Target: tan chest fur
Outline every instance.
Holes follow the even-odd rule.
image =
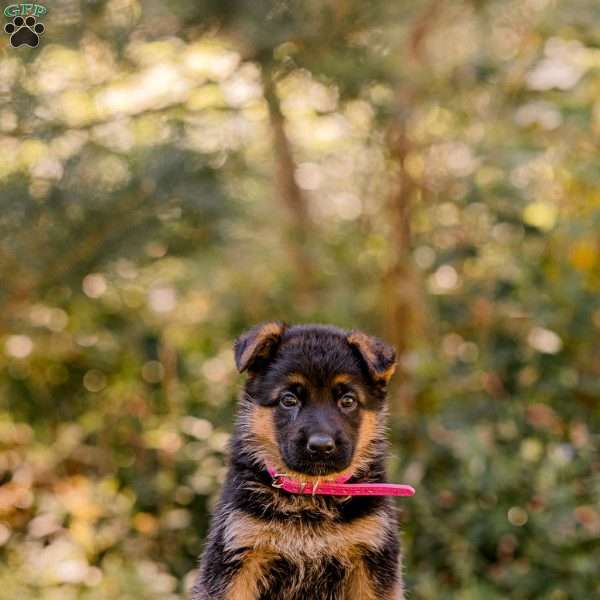
[[[375,549],[380,547],[387,524],[385,515],[370,515],[347,524],[331,523],[308,524],[292,517],[287,521],[271,521],[267,522],[235,510],[228,515],[224,531],[224,539],[227,550],[239,550],[244,548],[264,551],[296,562],[300,560],[315,561],[332,555],[342,562],[351,562],[361,548]]]

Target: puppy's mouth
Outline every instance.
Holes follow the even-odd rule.
[[[323,476],[340,472],[350,466],[350,461],[340,458],[333,458],[327,461],[319,460],[287,460],[284,456],[284,461],[287,467],[297,472],[313,476]]]
[[[296,471],[310,475],[317,476],[326,475],[341,471],[344,467],[341,468],[333,466],[328,463],[303,463],[295,468]]]

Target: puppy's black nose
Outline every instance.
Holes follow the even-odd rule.
[[[310,435],[307,444],[307,449],[312,453],[328,454],[332,453],[335,449],[335,442],[333,438],[329,435],[320,433]]]

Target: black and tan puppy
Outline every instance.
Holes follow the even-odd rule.
[[[347,332],[332,326],[312,325],[287,326],[278,322],[268,322],[255,327],[235,341],[235,358],[239,372],[248,371],[248,378],[240,400],[238,419],[232,440],[229,473],[213,519],[191,600],[401,600],[403,595],[394,500],[384,497],[348,497],[292,494],[275,487],[267,467],[301,481],[315,482],[351,474],[350,482],[384,482],[386,386],[395,369],[395,351],[383,342],[360,332]]]

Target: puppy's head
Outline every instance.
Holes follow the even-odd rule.
[[[288,326],[279,322],[268,322],[255,327],[238,338],[235,345],[235,360],[240,372],[247,371],[249,375],[242,400],[246,409],[246,423],[255,457],[280,471],[313,476],[355,472],[368,455],[370,446],[383,435],[382,418],[387,384],[394,371],[396,358],[394,349],[378,339],[357,331],[349,332],[331,326],[315,325]]]

